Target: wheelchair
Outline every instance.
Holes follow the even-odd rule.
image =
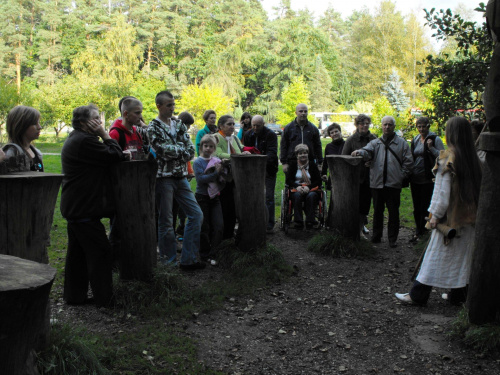
[[[291,191],[290,186],[286,185],[282,191],[281,196],[281,211],[280,226],[283,231],[287,234],[291,223],[293,219],[293,205],[291,195]],[[327,215],[327,189],[322,184],[317,192],[320,196],[318,203],[318,205],[315,209],[315,218],[319,223],[317,229],[324,227],[326,225]],[[303,201],[303,206],[305,203]]]

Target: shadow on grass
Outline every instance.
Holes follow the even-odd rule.
[[[467,310],[464,306],[458,314],[457,318],[452,322],[452,328],[450,334],[454,338],[462,340],[466,345],[485,354],[493,352],[498,352],[500,349],[500,325],[491,323],[480,326],[475,325],[470,323]]]

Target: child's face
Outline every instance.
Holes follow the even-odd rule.
[[[211,156],[215,150],[215,145],[211,143],[204,143],[202,146],[201,152],[203,157],[207,158]]]

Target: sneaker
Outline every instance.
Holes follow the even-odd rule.
[[[365,226],[363,226],[362,231],[362,233],[366,235],[370,233],[369,229]]]
[[[210,264],[212,266],[217,266],[218,264],[216,260],[214,259],[210,259],[208,260],[208,264]]]
[[[447,301],[449,298],[448,293],[444,293],[441,295],[442,299]]]
[[[184,271],[193,271],[203,269],[206,267],[206,264],[202,262],[197,262],[195,263],[186,265],[184,264],[180,264],[180,269]]]
[[[402,302],[406,304],[416,304],[411,298],[409,294],[410,293],[395,293],[395,297]]]

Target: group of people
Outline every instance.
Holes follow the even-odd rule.
[[[206,262],[216,265],[216,250],[221,241],[233,237],[237,220],[230,160],[231,154],[266,154],[265,200],[268,211],[267,231],[272,232],[275,225],[275,188],[278,169],[278,143],[276,134],[266,127],[263,117],[245,112],[240,119],[242,125],[239,135],[234,134],[236,120],[228,114],[217,119],[215,111],[207,110],[203,116],[206,126],[197,133],[195,144],[191,142],[188,131],[195,118],[185,111],[175,118],[175,97],[168,91],[161,91],[154,98],[159,115],[146,126],[142,117],[142,103],[134,97],[124,97],[119,103],[121,117],[115,121],[108,134],[103,126],[98,108],[93,105],[78,107],[73,111],[72,128],[61,152],[63,179],[60,211],[68,223],[68,246],[65,271],[64,298],[70,304],[88,303],[87,291],[90,283],[96,305],[108,306],[112,300],[112,244],[119,243],[119,229],[113,221],[115,202],[112,192],[109,168],[122,161],[155,158],[157,163],[156,202],[158,221],[158,245],[161,263],[168,265],[177,264],[177,245],[174,223],[177,212],[186,217],[179,267],[184,270],[204,269]],[[388,238],[390,247],[396,247],[399,230],[399,211],[401,190],[406,180],[410,181],[416,228],[412,241],[416,241],[426,230],[426,218],[431,216],[428,226],[434,228],[440,223],[446,223],[459,231],[459,237],[448,244],[437,230],[433,232],[420,272],[410,293],[395,295],[403,302],[426,303],[432,286],[453,289],[448,297],[454,302],[463,300],[468,279],[474,238],[473,228],[481,178],[481,167],[473,144],[471,127],[467,119],[455,117],[449,120],[446,127],[447,151],[438,135],[429,131],[430,123],[424,116],[417,120],[418,135],[409,144],[395,133],[395,119],[389,115],[382,119],[382,135],[379,139],[369,131],[370,117],[361,113],[355,120],[356,132],[344,141],[340,125],[333,123],[326,132],[332,138],[323,155],[319,129],[308,120],[308,108],[304,103],[296,106],[296,118],[284,128],[279,157],[293,199],[295,228],[313,228],[318,224],[314,216],[323,182],[329,182],[326,160],[327,155],[361,156],[364,161],[359,180],[359,228],[367,234],[367,217],[373,196],[374,211],[371,242],[381,243],[385,208],[388,209]],[[7,130],[10,142],[0,150],[0,162],[6,163],[10,171],[43,171],[42,155],[31,143],[40,136],[40,113],[32,107],[16,106],[7,115]],[[101,220],[105,217],[111,217],[111,231],[109,240]],[[187,178],[196,177],[196,192],[192,191]],[[195,152],[198,156],[191,165]]]

